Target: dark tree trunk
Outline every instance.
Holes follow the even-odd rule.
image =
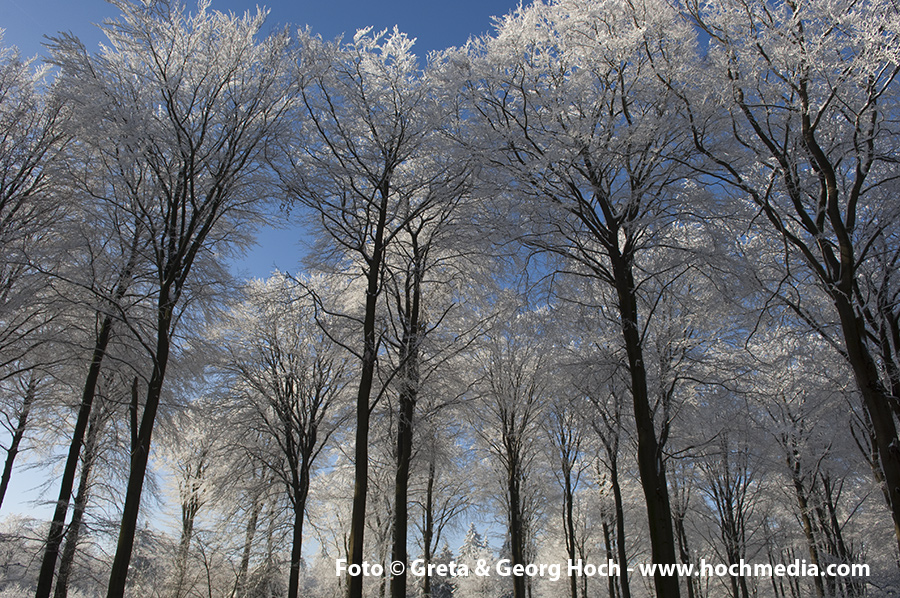
[[[691,563],[688,540],[684,524],[684,515],[680,513],[673,516],[673,522],[677,539],[679,544],[679,553],[682,563],[687,564]],[[693,579],[687,578],[687,588],[688,598],[696,598],[696,592]]]
[[[60,490],[43,555],[36,592],[36,598],[50,598],[59,550],[65,531],[65,521],[73,488],[85,434],[89,421],[103,360],[109,343],[113,326],[113,318],[107,314],[102,320],[95,342],[92,358],[83,390],[82,397],[60,485]]]
[[[621,588],[621,594],[622,598],[630,598],[630,590],[626,546],[626,539],[624,509],[623,498],[619,481],[617,459],[613,454],[610,458],[610,482],[613,490],[615,514],[617,554],[617,558],[619,565],[619,581]]]
[[[613,246],[610,253],[618,300],[618,305],[631,382],[631,387],[638,443],[638,467],[646,504],[653,562],[659,564],[677,564],[676,551],[665,471],[663,449],[657,438],[650,402],[638,320],[638,314],[634,281],[629,258],[621,255]],[[679,579],[675,576],[663,576],[657,571],[654,577],[657,598],[680,598]]]
[[[602,524],[607,559],[608,563],[614,561],[614,558],[611,533],[605,515]],[[617,598],[617,588],[614,576],[608,574],[607,579],[609,598]]]
[[[381,192],[381,203],[379,207],[372,254],[367,261],[367,287],[363,328],[363,340],[364,344],[361,362],[361,374],[356,403],[357,428],[355,438],[354,488],[349,541],[349,564],[362,566],[366,520],[366,505],[368,485],[368,437],[371,409],[370,398],[373,385],[378,346],[378,340],[376,330],[376,318],[377,302],[381,289],[381,274],[384,250],[384,241],[389,193],[386,187]],[[348,575],[347,592],[348,598],[363,598],[363,577]]]
[[[689,541],[685,526],[685,519],[689,507],[690,491],[682,486],[676,493],[676,505],[673,511],[673,525],[676,538],[678,543],[679,557],[682,563],[687,565],[692,563]],[[688,598],[697,598],[698,593],[698,589],[693,578],[687,577],[686,583]]]
[[[408,534],[408,491],[414,429],[414,417],[419,388],[419,360],[421,288],[418,245],[416,235],[412,233],[413,255],[413,264],[404,281],[403,328],[399,358],[399,375],[400,385],[394,501],[394,513],[392,547],[392,561],[404,563],[408,562],[407,546]],[[391,598],[407,598],[407,575],[405,567],[402,572],[391,576],[390,589]]]
[[[1,508],[10,480],[15,460],[26,429],[29,415],[36,396],[37,381],[32,374],[28,383],[22,405],[11,440],[9,448],[7,450],[7,454],[0,484],[0,506]]]
[[[375,328],[375,295],[369,295],[366,302],[365,335],[365,346],[362,362],[362,369],[356,404],[357,415],[355,441],[354,487],[349,540],[349,553],[348,565],[362,565],[367,492],[368,488],[368,434],[370,422],[370,408],[369,399],[373,383],[376,353]],[[348,575],[348,598],[362,598],[363,579],[361,575],[354,576]]]
[[[614,409],[612,413],[608,413],[598,404],[600,422],[596,418],[591,424],[603,443],[607,459],[606,465],[610,475],[610,485],[613,492],[616,539],[616,554],[615,559],[620,568],[618,577],[622,598],[630,598],[630,589],[627,558],[624,506],[619,478],[618,457],[621,425],[620,400],[614,392],[610,395],[614,402]]]
[[[394,501],[395,505],[391,559],[404,563],[408,562],[407,546],[408,526],[408,491],[413,435],[413,425],[412,421],[416,399],[416,390],[409,389],[400,395],[400,409],[398,427],[397,447],[398,451],[396,468]],[[391,598],[406,598],[407,575],[405,570],[400,574],[391,575],[390,590]]]
[[[309,486],[309,471],[310,465],[306,457],[301,464],[299,473],[296,477],[293,490],[294,496],[292,500],[294,513],[289,583],[288,592],[288,598],[297,598],[299,594],[299,586],[302,558],[302,548],[303,526],[305,511],[305,507]]]
[[[885,483],[885,487],[896,533],[900,534],[900,447],[900,442],[888,393],[881,382],[875,362],[865,342],[863,326],[857,317],[849,301],[839,291],[832,294],[839,316],[848,358],[869,417]]]
[[[510,459],[509,470],[507,477],[507,490],[509,502],[509,526],[511,561],[513,566],[525,564],[525,544],[527,540],[522,513],[521,480],[521,474],[519,470],[519,464],[517,459]],[[521,575],[513,575],[513,598],[526,598],[526,590],[525,577]]]
[[[800,513],[800,516],[810,558],[810,564],[818,567],[820,563],[818,544],[812,519],[810,515],[811,510],[808,499],[806,489],[801,479],[799,470],[800,466],[799,461],[788,459],[788,465],[791,471],[791,476]],[[826,595],[822,578],[814,575],[813,579],[816,595],[821,598]]]
[[[107,598],[123,598],[125,592],[128,569],[132,554],[140,506],[141,495],[151,448],[151,438],[158,409],[169,356],[171,332],[174,304],[170,299],[168,287],[163,287],[160,291],[157,325],[157,336],[153,371],[148,384],[147,396],[138,433],[137,444],[133,452],[116,551],[112,566],[107,594]]]
[[[236,592],[237,598],[246,598],[247,594],[247,579],[252,548],[253,540],[256,532],[260,508],[259,498],[255,494],[245,530],[245,538],[237,577],[236,588]]]
[[[68,585],[82,527],[83,518],[89,498],[91,473],[94,465],[97,453],[97,439],[101,425],[97,410],[94,410],[91,416],[84,448],[78,490],[73,507],[73,514],[66,533],[65,540],[54,592],[54,598],[67,598]]]
[[[568,556],[571,562],[575,562],[577,558],[577,541],[575,533],[574,516],[574,493],[571,466],[566,466],[564,473],[564,492],[563,496],[564,508],[564,527],[566,548]],[[578,577],[572,574],[569,578],[570,594],[571,598],[578,598]]]
[[[792,205],[783,214],[769,202],[768,193],[760,194],[737,177],[737,186],[751,195],[775,230],[789,243],[798,250],[825,292],[829,294],[838,315],[847,360],[853,371],[856,384],[869,417],[884,479],[889,509],[892,515],[895,533],[900,543],[900,441],[895,421],[894,399],[881,378],[874,354],[880,350],[869,348],[869,334],[862,314],[867,307],[855,301],[859,290],[857,257],[855,251],[853,231],[862,225],[857,223],[857,206],[864,205],[863,196],[875,157],[874,125],[877,112],[877,98],[872,96],[868,108],[871,125],[862,125],[867,119],[860,118],[854,134],[868,141],[857,145],[857,166],[852,186],[842,197],[835,163],[817,142],[817,127],[821,116],[810,100],[808,73],[803,72],[792,85],[799,101],[800,125],[799,134],[803,141],[802,157],[797,157],[771,139],[754,114],[754,107],[745,102],[743,91],[737,88],[735,96],[738,106],[756,135],[780,165],[780,177]],[[800,161],[809,158],[811,168],[816,174],[818,204],[810,211],[821,213],[816,219],[810,218],[805,206],[808,197],[797,179]],[[783,222],[789,218],[799,222],[815,243],[809,244],[787,230]]]
[[[431,564],[433,558],[434,524],[434,494],[435,468],[434,457],[429,461],[428,476],[426,484],[426,489],[424,511],[424,523],[422,532],[423,540],[423,557],[425,561],[426,569],[426,574],[423,579],[423,598],[431,598],[431,575],[426,566]]]
[[[43,555],[36,593],[36,598],[50,598],[55,568],[64,531],[64,525],[71,496],[85,433],[90,417],[102,364],[112,334],[114,321],[111,314],[102,314],[98,312],[101,322],[96,338],[91,360],[82,395],[78,413],[60,485],[60,490]],[[125,295],[131,282],[137,262],[138,250],[142,227],[135,222],[128,262],[118,277],[112,301],[112,305],[118,305]]]
[[[839,521],[837,499],[840,495],[842,482],[838,482],[837,489],[834,481],[829,475],[822,476],[823,501],[826,514],[822,522],[822,527],[828,531],[828,535],[832,538],[833,553],[839,563],[850,563],[854,561],[854,555],[844,539],[842,527]],[[853,598],[864,595],[865,590],[863,584],[852,578],[842,578],[841,582],[844,587],[844,594],[849,598]]]

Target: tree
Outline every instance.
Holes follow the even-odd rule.
[[[42,344],[38,334],[52,317],[43,289],[48,281],[40,272],[46,258],[43,253],[54,244],[53,227],[65,214],[54,174],[64,159],[64,151],[71,137],[62,126],[66,117],[65,103],[43,86],[47,70],[34,68],[34,60],[23,60],[17,49],[2,47],[2,32],[0,32],[0,262],[0,379],[19,373],[21,366],[16,364],[32,349]]]
[[[891,265],[897,254],[897,205],[890,198],[896,189],[897,77],[900,67],[896,53],[898,6],[891,1],[782,3],[747,0],[728,0],[706,3],[684,2],[684,9],[709,39],[703,92],[727,112],[727,124],[719,128],[698,110],[699,97],[691,103],[696,146],[709,160],[700,172],[740,193],[739,201],[746,201],[744,217],[765,234],[774,232],[783,244],[782,267],[791,281],[805,281],[809,290],[794,296],[789,285],[771,290],[784,306],[829,339],[850,365],[872,426],[898,540],[900,536],[900,455],[897,451],[898,379],[897,307],[892,301],[896,282]],[[838,330],[830,330],[830,322],[838,322]]]
[[[347,385],[350,371],[344,359],[316,321],[314,303],[303,287],[280,273],[266,281],[250,284],[247,290],[248,299],[230,315],[228,339],[232,341],[225,367],[235,396],[234,423],[246,427],[249,442],[243,443],[247,451],[267,467],[283,484],[293,512],[292,541],[288,597],[295,598],[299,595],[302,552],[303,524],[314,464],[343,417],[339,402]],[[255,442],[258,436],[269,441]],[[272,448],[276,454],[266,454]]]
[[[445,420],[426,416],[426,430],[423,435],[427,438],[420,450],[426,463],[425,488],[418,493],[417,507],[422,511],[417,526],[421,538],[422,556],[426,567],[447,554],[436,555],[436,550],[445,534],[463,512],[472,506],[472,481],[465,473],[472,464],[454,436],[448,432],[449,422]],[[449,590],[450,582],[446,580],[435,580],[427,567],[422,582],[422,595],[427,598],[440,597]],[[448,551],[445,541],[443,553]],[[441,430],[434,429],[442,423]]]
[[[111,42],[98,57],[89,55],[77,39],[64,35],[53,41],[53,61],[60,67],[60,80],[83,132],[91,127],[95,136],[82,135],[83,143],[95,142],[108,159],[106,177],[124,187],[137,172],[142,192],[117,205],[125,222],[133,218],[134,230],[146,235],[146,253],[140,254],[153,278],[145,289],[147,301],[153,305],[153,322],[145,332],[131,327],[152,363],[146,389],[108,592],[110,597],[123,595],[132,550],[151,438],[171,352],[181,349],[172,339],[189,306],[203,298],[203,288],[216,279],[201,277],[205,268],[215,268],[215,254],[241,241],[235,225],[255,221],[263,191],[257,186],[263,149],[285,107],[280,53],[285,47],[284,36],[276,34],[259,43],[255,38],[266,15],[238,17],[210,11],[203,1],[192,16],[180,4],[163,1],[147,3],[115,2],[123,16],[101,27]]]
[[[302,31],[295,80],[299,99],[293,136],[283,139],[284,148],[278,165],[286,191],[293,200],[306,208],[319,229],[323,256],[330,266],[359,273],[361,313],[342,313],[362,329],[360,343],[346,346],[360,361],[360,377],[356,401],[356,419],[354,499],[349,544],[349,564],[361,565],[369,483],[369,431],[371,414],[386,388],[375,389],[376,360],[383,347],[377,318],[381,302],[388,253],[398,238],[436,203],[445,199],[438,183],[448,177],[422,167],[425,156],[433,149],[428,140],[433,134],[436,115],[440,115],[419,75],[416,57],[411,51],[412,41],[397,31],[376,33],[361,29],[348,44],[326,42]],[[349,576],[348,597],[362,597],[362,576]],[[407,342],[419,333],[415,325]]]
[[[0,479],[0,504],[1,506],[11,479],[13,468],[25,434],[32,408],[36,402],[39,383],[36,372],[32,370],[27,374],[23,386],[20,380],[15,379],[4,381],[0,398],[1,411],[3,418],[2,426],[10,435],[9,445],[2,447],[6,453],[2,475]]]
[[[60,557],[60,563],[54,591],[54,598],[67,598],[79,542],[83,537],[85,514],[95,480],[94,468],[100,460],[102,449],[102,431],[113,415],[113,411],[110,407],[111,401],[103,401],[99,408],[95,406],[91,411],[82,452],[77,492],[72,507],[72,517],[67,527],[64,544]]]
[[[534,463],[538,454],[536,438],[540,436],[540,420],[543,416],[547,399],[548,359],[543,347],[524,331],[540,326],[538,316],[530,313],[509,313],[508,324],[499,324],[491,330],[482,354],[478,358],[481,372],[477,386],[478,407],[472,410],[473,428],[497,465],[496,470],[502,485],[502,503],[505,508],[511,566],[529,564],[530,548],[534,540],[536,517],[533,498],[539,484],[534,481],[535,473]],[[526,577],[515,574],[512,579],[514,598],[526,598]]]
[[[684,156],[690,148],[682,110],[670,86],[693,54],[694,33],[668,4],[649,0],[644,2],[558,2],[548,5],[537,3],[502,20],[495,35],[471,45],[463,73],[473,121],[478,124],[475,149],[482,151],[485,167],[515,190],[501,209],[520,219],[527,218],[531,226],[521,238],[529,247],[561,256],[566,271],[599,281],[611,291],[626,356],[637,439],[638,463],[647,510],[654,563],[676,563],[676,556],[665,470],[666,411],[654,409],[644,342],[653,322],[656,307],[670,283],[691,269],[678,250],[694,242],[696,227],[686,221],[686,211],[679,207]],[[658,597],[678,597],[678,579],[656,574],[655,584]]]
[[[590,423],[602,446],[605,457],[598,455],[597,460],[598,472],[602,466],[609,474],[609,484],[613,494],[614,508],[616,560],[622,570],[619,576],[619,585],[622,598],[630,598],[631,594],[626,556],[627,555],[624,504],[620,479],[620,447],[624,434],[623,430],[622,411],[624,407],[624,401],[615,378],[618,374],[606,372],[607,382],[599,384],[593,380],[592,388],[584,390],[593,408]]]
[[[458,313],[471,249],[465,245],[473,237],[467,216],[471,213],[470,176],[469,165],[436,130],[428,139],[430,150],[422,153],[427,157],[411,161],[411,166],[431,179],[418,193],[422,209],[407,220],[386,253],[384,272],[388,318],[388,332],[385,340],[391,362],[386,369],[397,395],[393,519],[391,561],[407,562],[409,485],[416,432],[420,417],[417,408],[423,388],[438,371],[447,367],[447,362],[472,340],[473,331],[463,331],[465,316]],[[405,572],[391,576],[391,593],[393,598],[406,598],[407,577]],[[455,335],[442,334],[445,328],[455,329]]]
[[[53,321],[61,312],[48,291],[48,280],[40,270],[46,266],[54,244],[53,226],[64,217],[63,203],[58,195],[58,179],[53,175],[64,158],[63,153],[69,139],[60,124],[65,120],[64,105],[43,85],[47,70],[34,68],[34,60],[23,60],[17,49],[3,47],[0,31],[0,380],[15,385],[17,380],[27,380],[21,392],[4,392],[2,412],[6,429],[10,434],[0,488],[0,504],[2,504],[35,402],[40,400],[36,389],[42,376],[39,366],[55,362],[51,350],[33,354],[53,338]]]
[[[171,448],[173,468],[177,479],[181,529],[175,556],[175,569],[172,581],[172,598],[183,598],[191,593],[192,583],[189,573],[189,561],[198,515],[211,499],[216,463],[220,457],[219,436],[222,430],[220,426],[210,425],[208,421],[198,422],[198,416],[208,409],[200,398],[193,406],[194,412],[189,411],[180,415],[178,437],[173,439]]]
[[[495,556],[487,541],[477,530],[473,522],[471,523],[460,547],[457,552],[456,562],[469,568],[470,572],[469,577],[458,577],[452,595],[457,598],[472,598],[497,595],[497,582],[489,576],[477,576],[472,574],[479,562],[483,562],[491,567],[495,560]]]
[[[582,406],[578,400],[567,396],[563,388],[551,403],[545,418],[544,428],[553,450],[554,475],[563,492],[562,519],[566,552],[570,561],[575,562],[578,557],[579,540],[584,541],[576,535],[576,493],[587,464],[584,453],[586,448],[585,436],[586,428]],[[570,598],[578,598],[578,577],[573,575],[569,579]]]
[[[126,180],[108,186],[93,173],[93,154],[86,144],[79,144],[80,157],[72,162],[72,169],[63,181],[64,187],[81,200],[73,206],[75,215],[61,232],[71,239],[63,251],[71,254],[67,261],[44,266],[60,293],[68,297],[69,319],[84,319],[72,327],[67,343],[85,351],[89,356],[75,422],[60,483],[60,489],[43,554],[37,592],[38,598],[48,598],[52,587],[54,570],[65,530],[64,526],[86,433],[89,426],[105,360],[121,341],[115,334],[115,328],[128,318],[137,323],[141,314],[142,295],[131,292],[146,273],[139,255],[147,248],[145,230],[135,215],[123,215],[119,205],[135,206],[132,202],[144,191],[143,186],[135,183],[142,178],[143,169],[132,172],[120,168],[117,159],[105,164]],[[78,130],[79,123],[72,119],[67,122],[71,134]],[[109,203],[92,201],[97,196],[110,198]],[[135,369],[139,368],[139,359],[130,363]]]

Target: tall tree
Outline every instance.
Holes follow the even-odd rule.
[[[14,465],[22,444],[28,424],[28,420],[37,397],[39,382],[36,371],[25,372],[24,385],[22,380],[16,379],[5,381],[0,394],[0,412],[3,420],[0,424],[10,437],[8,446],[1,446],[6,453],[2,475],[0,479],[0,505],[1,507],[10,482]]]
[[[480,123],[475,143],[484,153],[484,164],[516,190],[502,209],[530,223],[521,239],[531,247],[561,256],[568,271],[599,281],[613,294],[626,359],[637,438],[638,464],[646,505],[654,563],[677,563],[665,470],[667,410],[655,409],[644,339],[652,326],[656,306],[667,291],[667,285],[689,269],[679,251],[689,240],[676,238],[686,227],[678,203],[683,158],[689,142],[676,96],[668,88],[693,53],[694,33],[666,2],[647,1],[623,3],[605,1],[536,3],[500,21],[496,34],[471,45],[464,75],[474,122]],[[678,578],[655,574],[657,596],[667,598],[679,596]]]
[[[782,267],[794,283],[806,283],[801,295],[793,294],[794,284],[777,286],[771,291],[789,309],[830,340],[850,365],[873,429],[896,534],[900,540],[900,454],[897,450],[900,384],[898,350],[895,268],[891,267],[897,255],[897,204],[891,199],[897,183],[897,99],[900,64],[896,55],[898,6],[892,1],[780,3],[752,0],[728,0],[700,3],[691,0],[682,5],[710,40],[702,96],[691,102],[696,145],[709,158],[704,173],[738,191],[749,204],[745,217],[760,233],[775,233],[783,244]],[[701,113],[702,98],[713,99],[727,112],[727,124],[718,128]]]
[[[214,281],[201,276],[205,267],[215,267],[215,255],[242,238],[235,223],[255,221],[263,195],[258,185],[263,148],[285,106],[281,70],[284,35],[274,35],[259,43],[256,36],[264,20],[264,12],[241,17],[208,11],[209,2],[202,2],[192,15],[179,3],[162,0],[146,3],[115,1],[122,17],[101,26],[110,43],[96,56],[89,55],[77,38],[65,35],[53,40],[53,60],[60,68],[60,80],[82,130],[96,131],[91,140],[101,145],[114,167],[103,174],[122,184],[122,173],[142,172],[141,191],[130,203],[116,207],[148,236],[146,252],[141,254],[152,277],[145,290],[148,303],[153,305],[154,318],[147,331],[131,327],[152,363],[136,438],[116,553],[107,596],[118,597],[124,593],[153,431],[171,351],[180,349],[171,342],[187,307],[202,298],[203,286]]]
[[[259,435],[269,441],[244,443],[246,449],[282,482],[292,508],[293,516],[288,598],[299,596],[304,521],[314,464],[343,417],[338,402],[347,386],[350,370],[344,359],[316,321],[313,301],[301,286],[280,273],[266,281],[251,283],[247,291],[248,299],[229,317],[233,342],[224,368],[229,375],[236,401],[233,417],[255,441]],[[276,449],[276,456],[257,449],[254,445]]]
[[[359,325],[361,338],[357,345],[344,344],[360,361],[360,377],[356,401],[356,418],[354,499],[349,544],[349,564],[361,565],[363,560],[367,494],[369,486],[369,430],[372,411],[385,392],[375,387],[376,361],[383,348],[378,318],[385,282],[386,256],[401,234],[443,197],[435,173],[419,166],[431,149],[427,139],[434,134],[436,109],[421,78],[411,40],[397,31],[374,34],[367,28],[358,32],[350,44],[328,43],[302,32],[296,76],[298,98],[294,135],[285,138],[280,171],[289,196],[307,209],[320,232],[323,261],[356,272],[363,294],[359,311],[342,313]],[[362,576],[350,576],[347,587],[350,598],[362,598]],[[420,324],[412,322],[405,345],[415,350]]]
[[[554,452],[554,475],[562,490],[562,514],[563,532],[567,556],[571,562],[577,561],[579,539],[576,533],[576,493],[586,466],[584,458],[585,442],[585,424],[581,407],[576,399],[566,397],[564,390],[561,395],[553,400],[547,413],[544,427]],[[569,580],[570,598],[578,598],[578,576],[572,575]]]
[[[53,350],[34,353],[53,338],[52,323],[63,311],[53,300],[43,271],[57,251],[54,227],[67,213],[59,195],[58,174],[64,158],[63,152],[70,138],[61,125],[65,120],[64,106],[45,83],[47,69],[35,68],[35,60],[24,60],[17,49],[4,47],[0,31],[0,381],[9,380],[10,390],[21,380],[28,380],[20,392],[4,392],[1,410],[10,438],[5,450],[4,468],[0,485],[0,505],[5,496],[35,402],[39,400],[36,387],[43,376],[36,367],[56,361]]]
[[[470,248],[464,244],[473,237],[466,217],[471,208],[465,204],[470,190],[468,165],[436,132],[429,139],[431,149],[427,158],[417,160],[414,167],[429,173],[433,178],[419,193],[425,196],[420,201],[425,207],[406,222],[387,252],[385,266],[386,305],[389,316],[387,342],[393,358],[389,375],[393,380],[397,395],[393,522],[391,561],[407,562],[409,489],[415,434],[419,416],[417,407],[423,387],[437,370],[443,368],[450,357],[471,341],[472,335],[453,324],[465,325],[453,312],[461,300],[460,288]],[[407,577],[405,572],[391,576],[391,598],[405,598],[407,594]],[[441,338],[442,329],[450,325],[458,329],[451,339]]]
[[[41,344],[39,334],[53,314],[41,289],[48,283],[41,270],[47,266],[43,251],[60,240],[53,235],[54,226],[65,214],[55,173],[59,172],[70,135],[61,125],[65,122],[66,107],[45,83],[47,69],[35,68],[34,60],[24,60],[17,49],[4,47],[0,31],[0,379],[18,373],[23,367],[19,362],[30,350]]]
[[[548,392],[549,360],[537,338],[526,333],[540,327],[539,317],[533,313],[516,313],[507,307],[507,321],[489,330],[485,346],[477,358],[480,370],[477,406],[471,413],[475,431],[497,464],[496,473],[501,483],[511,564],[524,566],[530,562],[536,522],[534,500],[539,484],[534,480],[536,471],[534,463],[538,455],[537,440],[541,435],[540,422],[545,413]],[[528,584],[524,575],[516,574],[512,579],[514,598],[525,598]]]

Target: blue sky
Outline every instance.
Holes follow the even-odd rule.
[[[463,44],[470,35],[477,35],[491,30],[491,16],[505,14],[518,6],[518,0],[457,0],[453,2],[426,0],[297,0],[291,1],[274,0],[258,4],[270,10],[268,22],[274,26],[291,24],[299,26],[308,25],[316,32],[329,39],[343,33],[351,35],[358,29],[370,25],[378,29],[391,28],[396,25],[409,36],[417,38],[416,51],[423,56],[432,50]],[[16,45],[28,56],[42,52],[41,44],[44,35],[51,35],[59,31],[71,31],[93,48],[103,38],[92,25],[117,14],[116,8],[102,0],[0,0],[0,28],[5,28],[4,45]],[[251,0],[212,0],[212,9],[242,13],[256,8],[257,4]],[[190,7],[195,5],[195,0],[185,2]]]
[[[372,26],[379,30],[396,26],[416,41],[415,50],[422,57],[429,52],[464,43],[471,36],[491,31],[493,16],[503,15],[518,7],[519,0],[458,0],[454,2],[425,0],[356,0],[292,1],[277,0],[259,4],[270,9],[268,24],[273,27],[309,25],[313,31],[329,39],[344,33],[349,38],[360,28]],[[0,0],[0,28],[5,29],[2,46],[17,46],[25,57],[42,54],[44,37],[62,31],[74,32],[92,50],[104,38],[93,24],[117,16],[117,9],[103,0]],[[298,226],[283,229],[259,231],[259,244],[233,268],[237,274],[264,278],[276,267],[282,270],[296,271],[303,251],[303,232]],[[16,512],[39,516],[50,516],[47,505],[37,508],[33,501],[38,499],[35,487],[45,480],[45,475],[39,471],[22,472],[21,467],[27,459],[26,453],[18,464],[0,517]],[[256,3],[246,0],[212,0],[212,9],[242,13],[256,8]],[[55,481],[49,491],[52,496],[59,490]],[[196,6],[195,0],[187,0],[188,7]]]

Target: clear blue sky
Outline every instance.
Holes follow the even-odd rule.
[[[270,9],[268,24],[273,27],[309,25],[313,31],[329,39],[344,33],[349,38],[360,28],[372,26],[379,30],[396,26],[416,41],[415,50],[421,57],[432,51],[463,44],[469,37],[491,31],[492,17],[506,14],[518,6],[520,0],[458,0],[454,2],[425,0],[274,0],[258,4]],[[118,15],[117,9],[103,0],[0,0],[0,28],[5,29],[2,46],[17,46],[25,57],[43,54],[43,37],[62,31],[73,32],[92,50],[104,39],[94,24]],[[293,228],[260,231],[258,246],[234,267],[237,273],[257,277],[267,276],[274,267],[296,272],[302,251],[303,230]],[[35,489],[46,477],[39,471],[23,472],[20,468],[28,458],[26,453],[18,465],[0,518],[15,512],[24,512],[34,516],[49,516],[48,506],[35,509],[31,502],[37,498]],[[258,6],[251,0],[212,0],[211,9],[242,13]],[[50,496],[58,493],[58,483],[50,484]],[[196,0],[187,0],[187,6],[196,7]]]
[[[329,39],[343,33],[352,36],[357,29],[370,25],[378,29],[391,28],[396,25],[409,36],[417,38],[416,51],[423,56],[433,50],[463,44],[470,35],[477,35],[491,30],[491,16],[506,14],[517,7],[519,0],[456,0],[452,2],[427,0],[272,0],[258,4],[270,10],[268,22],[274,26],[291,24],[298,26],[309,25],[313,31]],[[0,28],[5,29],[4,46],[17,45],[26,56],[40,53],[44,35],[52,35],[59,31],[72,31],[92,48],[102,39],[93,25],[118,14],[116,8],[102,0],[0,0]],[[211,7],[216,10],[237,12],[254,11],[257,4],[251,0],[212,0]],[[196,0],[187,0],[188,8],[196,5]]]

